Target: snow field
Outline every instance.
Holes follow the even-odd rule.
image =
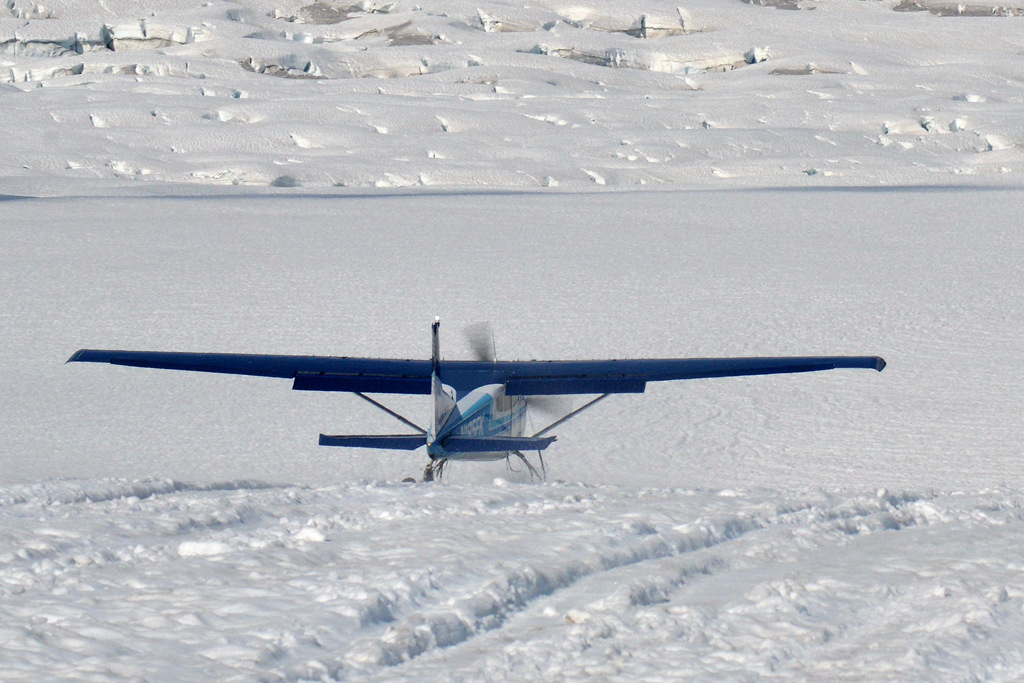
[[[640,487],[837,486],[975,490],[1019,482],[1024,381],[1019,361],[1019,331],[1024,328],[1018,191],[911,189],[895,191],[802,191],[503,194],[310,198],[82,199],[4,202],[6,229],[0,274],[3,332],[3,482],[28,483],[54,477],[152,477],[203,482],[252,478],[281,484],[400,478],[422,471],[421,455],[319,448],[317,433],[388,433],[405,428],[352,396],[293,392],[288,382],[60,363],[79,347],[345,355],[423,358],[429,354],[428,325],[435,313],[442,317],[442,353],[449,358],[471,357],[461,329],[482,319],[492,322],[501,358],[561,358],[877,354],[890,361],[884,373],[856,371],[650,385],[645,396],[615,396],[562,427],[547,462],[554,478]],[[478,464],[452,468],[454,481],[488,483],[506,468]],[[419,397],[387,397],[386,402],[416,421],[424,421],[430,405]]]
[[[0,489],[0,674],[10,680],[33,680],[41,670],[66,678],[174,680],[432,680],[592,678],[746,680],[772,675],[813,680],[1019,678],[1022,608],[1018,331],[1022,329],[1019,191],[933,188],[891,190],[706,192],[411,194],[397,196],[92,198],[4,201],[2,395],[4,453]],[[392,431],[388,420],[346,396],[300,394],[275,381],[60,364],[78,346],[425,356],[428,336],[422,309],[442,314],[446,357],[469,355],[458,329],[480,319],[494,322],[500,357],[579,357],[878,352],[890,361],[887,370],[652,386],[643,397],[615,397],[565,427],[547,457],[551,483],[535,485],[500,465],[464,464],[437,486],[397,484],[423,467],[417,456],[317,448],[316,431]],[[428,409],[412,399],[389,402],[416,419]],[[496,284],[498,296],[477,296],[480,283]],[[459,253],[459,268],[438,267],[450,253]]]
[[[0,1],[0,13],[0,393],[0,680],[597,680],[1021,680],[1024,606],[1021,439],[1024,429],[1022,197],[1024,6],[1020,1],[700,0],[678,3],[446,1],[341,4],[290,0],[211,3],[177,0],[146,9],[122,0]],[[60,363],[79,347],[426,357],[432,316],[441,315],[444,356],[469,357],[461,329],[490,320],[501,358],[879,354],[890,362],[883,374],[860,371],[650,385],[645,396],[614,397],[558,430],[543,485],[498,463],[457,466],[436,486],[397,484],[424,467],[422,455],[318,448],[316,433],[394,432],[398,425],[352,396],[293,393],[286,382]],[[418,398],[387,397],[387,403],[420,422],[430,407]]]
[[[189,680],[430,679],[442,668],[455,679],[579,680],[597,675],[657,680],[683,676],[704,680],[745,680],[768,674],[827,680],[932,676],[1012,679],[1022,668],[1014,644],[1024,616],[1024,585],[1019,560],[1021,492],[1003,488],[970,495],[743,490],[627,489],[566,484],[520,485],[497,480],[490,488],[358,483],[313,488],[233,482],[200,487],[168,481],[93,480],[7,486],[0,491],[0,583],[5,680],[30,680],[42,669],[54,676],[91,680],[133,678]]]

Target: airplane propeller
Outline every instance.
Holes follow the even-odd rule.
[[[472,324],[463,329],[464,336],[473,353],[476,360],[484,362],[494,362],[496,358],[496,348],[494,332],[491,324],[485,321]],[[559,416],[559,417],[572,411],[572,400],[569,396],[543,395],[544,396],[526,396],[527,405],[548,417]]]
[[[480,361],[493,362],[496,360],[495,342],[493,328],[489,322],[480,322],[467,326],[463,331],[464,335],[476,359]]]
[[[563,395],[543,395],[541,396],[530,396],[526,397],[528,407],[536,410],[549,418],[560,417],[572,411],[572,401],[571,397]]]

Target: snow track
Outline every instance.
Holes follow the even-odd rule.
[[[913,678],[927,671],[957,676],[1009,676],[1022,670],[1015,650],[998,647],[1024,626],[1024,574],[1012,553],[1024,536],[1024,494],[1006,488],[969,495],[679,490],[636,490],[563,484],[482,486],[362,484],[316,488],[235,483],[197,487],[174,482],[95,480],[6,487],[0,491],[0,639],[4,680],[32,680],[43,668],[57,677],[166,679],[185,680],[233,679],[296,680],[313,678],[424,680],[442,664],[456,678],[581,679],[597,674],[659,679],[666,671],[707,680],[781,674],[831,680],[875,675]],[[983,656],[959,657],[980,647]]]

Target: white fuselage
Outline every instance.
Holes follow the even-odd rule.
[[[477,461],[506,459],[508,451],[459,453],[447,453],[443,446],[444,440],[450,436],[469,437],[496,437],[503,436],[520,437],[525,434],[527,401],[521,396],[505,396],[503,384],[491,384],[474,389],[458,400],[439,428],[428,435],[428,452],[433,459],[444,458],[455,460],[472,460]],[[455,394],[449,387],[444,387],[446,394]]]

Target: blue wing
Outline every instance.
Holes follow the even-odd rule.
[[[770,374],[811,372],[840,368],[884,369],[886,361],[876,356],[812,356],[804,357],[663,359],[548,361],[441,361],[440,374],[444,382],[461,393],[489,384],[504,384],[506,393],[512,395],[623,393],[642,393],[647,382]],[[418,360],[272,355],[124,351],[83,349],[75,353],[67,362],[96,362],[127,366],[196,371],[292,379],[295,390],[414,394],[430,394],[431,361]]]
[[[96,362],[127,366],[294,379],[294,389],[378,393],[430,394],[431,361],[310,356],[167,352],[116,351],[83,349],[72,355],[68,362]]]

